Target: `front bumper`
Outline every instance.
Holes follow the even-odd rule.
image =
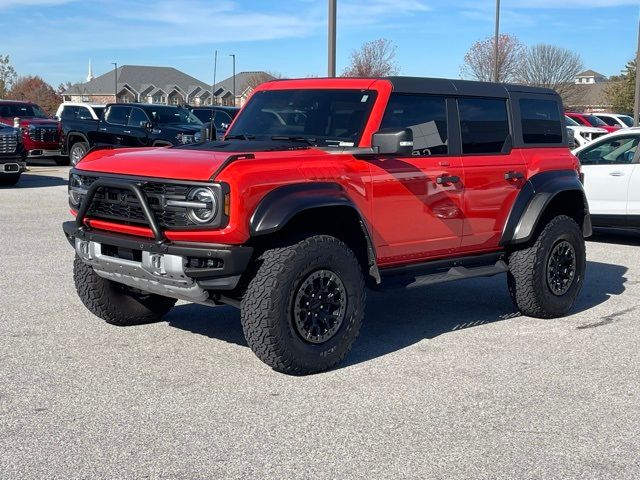
[[[32,158],[51,157],[62,156],[61,149],[32,149],[27,152],[27,157]]]
[[[0,156],[0,175],[4,174],[8,174],[21,173],[26,171],[26,162],[22,156]]]
[[[212,303],[214,292],[227,292],[236,288],[242,274],[249,264],[253,253],[253,248],[245,246],[162,242],[78,227],[74,221],[63,222],[63,231],[78,255],[84,262],[92,266],[99,276],[149,292],[199,303]]]

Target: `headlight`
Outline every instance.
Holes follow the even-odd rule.
[[[218,202],[215,194],[211,189],[204,187],[198,187],[191,190],[188,195],[188,201],[194,203],[187,210],[190,219],[196,223],[203,224],[211,222],[216,217],[218,206]]]
[[[81,176],[74,174],[72,174],[69,179],[69,183],[68,190],[69,200],[72,206],[79,207],[82,201],[82,197],[86,194],[87,190],[83,187]]]

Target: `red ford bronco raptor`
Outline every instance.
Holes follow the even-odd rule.
[[[241,308],[241,321],[246,340],[257,356],[277,371],[305,375],[331,368],[344,358],[358,335],[365,312],[365,286],[419,286],[451,280],[507,273],[508,289],[517,308],[525,315],[543,318],[561,317],[571,309],[585,279],[585,236],[591,235],[591,224],[577,160],[568,149],[561,99],[554,91],[520,86],[441,79],[394,77],[377,79],[315,79],[274,81],[260,86],[231,125],[224,140],[170,148],[92,150],[70,173],[69,202],[75,221],[63,223],[64,232],[75,249],[74,278],[79,297],[92,313],[117,326],[158,321],[179,299],[206,305],[226,304]]]

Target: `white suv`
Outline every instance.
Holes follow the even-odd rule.
[[[572,131],[574,139],[574,144],[579,147],[586,145],[596,139],[607,134],[606,129],[595,127],[589,127],[581,125],[570,117],[566,116],[565,115],[566,127]]]
[[[628,228],[640,229],[640,150],[637,146],[640,142],[640,128],[623,129],[607,135],[587,145],[577,148],[573,152],[581,162],[584,181],[593,226],[599,227]]]
[[[618,126],[622,128],[628,128],[633,127],[633,118],[627,115],[610,113],[594,113],[593,115],[605,122],[607,125],[614,126]]]

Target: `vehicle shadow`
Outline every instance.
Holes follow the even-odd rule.
[[[616,230],[596,228],[592,236],[588,238],[588,242],[603,243],[632,246],[640,246],[640,232],[631,230]]]
[[[20,178],[17,184],[9,188],[19,189],[38,188],[67,185],[68,183],[67,179],[59,177],[46,175],[23,173]]]
[[[501,321],[508,321],[521,316],[512,303],[507,289],[505,275],[500,275],[490,278],[472,279],[407,290],[401,289],[369,292],[365,319],[360,336],[346,360],[338,368],[361,363],[403,349],[424,339],[429,339],[451,332]],[[165,318],[170,326],[242,346],[247,346],[240,323],[239,310],[232,307],[211,308],[194,304],[176,306]],[[604,303],[613,295],[624,293],[627,267],[596,262],[588,262],[585,284],[572,313],[578,313]]]

